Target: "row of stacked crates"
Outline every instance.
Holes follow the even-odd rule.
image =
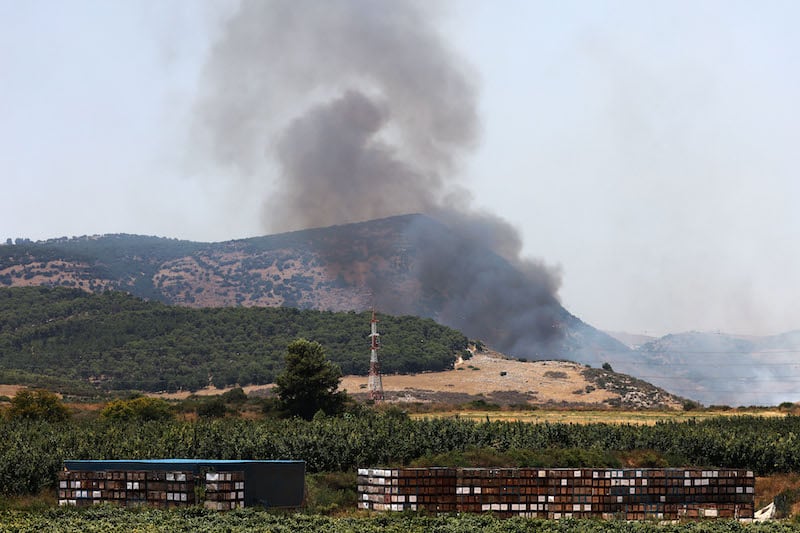
[[[226,510],[244,507],[245,500],[244,485],[244,472],[207,472],[205,475],[205,494],[204,507],[216,510]]]
[[[147,506],[159,508],[186,507],[201,503],[208,508],[227,509],[244,506],[244,472],[207,473],[199,476],[192,472],[146,471],[65,471],[59,472],[58,504],[64,506],[86,507],[101,503],[110,503],[128,507]]]
[[[755,476],[752,471],[724,469],[548,469],[526,468],[409,468],[391,469],[369,468],[358,470],[359,509],[385,511],[423,510],[436,513],[459,512],[490,512],[500,516],[523,516],[555,519],[568,518],[617,518],[627,520],[671,520],[683,518],[753,518]]]

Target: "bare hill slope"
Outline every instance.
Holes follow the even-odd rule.
[[[568,361],[519,361],[507,358],[495,352],[477,353],[469,360],[457,362],[453,370],[406,375],[384,375],[382,381],[387,400],[394,402],[425,402],[464,403],[480,399],[502,405],[524,404],[558,406],[613,407],[631,409],[682,409],[682,399],[650,384],[623,374],[592,368]],[[366,394],[367,376],[345,376],[340,387],[357,396]]]

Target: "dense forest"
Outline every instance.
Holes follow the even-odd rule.
[[[286,346],[295,338],[304,338],[322,343],[329,359],[338,364],[345,374],[367,374],[369,362],[369,313],[312,311],[289,308],[216,308],[194,309],[143,300],[121,292],[88,293],[77,289],[33,287],[0,288],[0,382],[29,384],[67,391],[85,392],[89,386],[103,390],[135,390],[154,391],[195,390],[211,384],[219,387],[270,383],[282,369]],[[467,338],[457,331],[417,317],[379,315],[383,357],[382,368],[387,374],[447,369],[467,346]]]

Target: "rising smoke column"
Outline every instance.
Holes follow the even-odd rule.
[[[520,237],[512,227],[495,216],[470,212],[468,202],[448,203],[447,198],[466,196],[454,181],[460,159],[474,148],[478,139],[477,90],[469,69],[446,45],[435,25],[438,14],[412,1],[335,0],[244,0],[227,23],[206,64],[197,128],[217,163],[232,170],[244,180],[273,180],[264,203],[264,220],[271,232],[347,223],[407,213],[430,213],[453,229],[446,233],[409,230],[408,237],[418,254],[413,270],[424,291],[436,291],[445,298],[436,318],[473,336],[496,340],[495,347],[534,357],[542,346],[557,338],[561,309],[557,302],[558,276],[543,266],[520,258]],[[486,245],[516,268],[502,268],[480,248]]]
[[[504,353],[532,359],[563,357],[558,341],[563,337],[563,326],[573,318],[561,307],[556,295],[560,284],[559,273],[540,262],[522,258],[520,236],[508,222],[488,213],[442,209],[434,215],[447,226],[447,232],[438,232],[429,227],[409,229],[417,248],[426,252],[415,264],[415,274],[421,285],[423,294],[438,293],[445,296],[437,317],[439,321],[462,331],[474,338],[486,340],[496,349]]]
[[[197,126],[216,161],[249,179],[278,179],[265,203],[265,221],[272,232],[366,220],[374,217],[423,211],[440,202],[458,160],[476,145],[478,135],[477,92],[468,68],[447,49],[433,25],[436,14],[413,2],[357,0],[244,0],[225,26],[207,62],[200,101]],[[319,196],[332,191],[335,196],[309,206],[309,195]],[[279,163],[277,168],[268,166],[268,159]]]
[[[430,210],[435,204],[430,192],[434,193],[443,186],[435,173],[425,174],[398,159],[393,148],[375,137],[390,121],[386,106],[379,105],[360,92],[349,90],[330,102],[314,107],[287,127],[278,140],[276,154],[283,172],[277,195],[268,205],[269,218],[279,227],[285,222],[291,222],[292,229],[328,226],[333,224],[379,218],[389,215]]]

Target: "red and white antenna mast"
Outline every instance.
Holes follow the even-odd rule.
[[[380,365],[378,357],[378,350],[380,349],[379,334],[377,331],[377,324],[378,320],[375,317],[375,313],[373,309],[372,313],[370,341],[371,347],[371,352],[368,383],[369,397],[374,401],[380,401],[384,400],[384,395],[380,370]]]

